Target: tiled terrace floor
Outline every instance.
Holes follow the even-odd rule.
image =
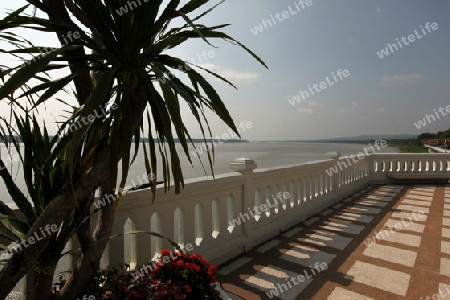
[[[219,269],[218,280],[231,299],[321,299],[334,300],[373,299],[450,299],[450,225],[450,185],[387,185],[385,186],[371,186],[312,218],[256,248],[234,261],[225,265]]]

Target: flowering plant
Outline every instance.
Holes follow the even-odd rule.
[[[156,280],[149,276],[143,276],[136,279],[128,272],[120,274],[116,277],[109,280],[108,288],[105,288],[102,294],[100,295],[102,299],[145,300],[149,299],[158,300],[166,300],[168,299],[181,300],[186,298],[182,293],[181,289],[173,281],[162,281]]]
[[[186,300],[209,299],[216,300],[221,299],[220,294],[215,288],[216,278],[214,276],[217,270],[216,266],[209,264],[205,258],[197,254],[188,254],[181,252],[174,253],[169,250],[163,250],[159,259],[131,272],[128,267],[124,268],[119,268],[109,267],[105,269],[99,269],[92,280],[91,285],[86,292],[95,296],[99,299],[142,300],[146,299],[159,300]]]
[[[160,264],[152,272],[152,278],[161,282],[170,282],[175,284],[180,289],[181,295],[186,296],[178,299],[220,299],[220,293],[213,287],[216,282],[215,274],[217,270],[216,266],[209,264],[205,258],[198,254],[187,254],[180,252],[176,252],[174,256],[169,250],[162,250],[161,255]],[[170,262],[162,264],[161,263],[167,261],[169,256],[171,258]]]

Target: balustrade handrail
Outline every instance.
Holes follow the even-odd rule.
[[[135,230],[154,231],[162,234],[183,246],[190,244],[194,246],[194,252],[203,254],[207,259],[217,264],[227,261],[307,219],[370,184],[388,182],[387,172],[400,172],[403,167],[416,164],[433,169],[438,165],[440,172],[450,172],[450,154],[429,154],[373,153],[360,160],[341,157],[338,152],[330,153],[330,159],[266,169],[256,169],[256,163],[249,159],[237,159],[230,163],[230,167],[236,172],[218,176],[214,179],[206,177],[187,180],[182,194],[174,195],[173,190],[165,195],[162,187],[157,187],[155,203],[151,203],[151,193],[149,189],[130,192],[124,195],[115,214],[114,234]],[[110,240],[102,260],[102,265],[119,265],[125,263],[136,266],[147,262],[169,245],[158,238],[147,235],[134,236],[126,235]],[[78,244],[74,236],[68,248],[75,248]],[[65,266],[73,267],[75,258],[69,258]],[[417,172],[418,169],[406,169],[406,172]],[[289,198],[279,197],[289,194]],[[91,224],[95,224],[95,217]]]

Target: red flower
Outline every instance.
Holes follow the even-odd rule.
[[[197,272],[200,272],[200,267],[197,265],[193,263],[186,263],[186,267],[189,269],[192,269]]]
[[[207,274],[211,276],[212,275],[216,273],[217,269],[217,267],[213,265],[210,265],[208,269]]]
[[[175,262],[175,265],[178,267],[184,267],[185,266],[185,262],[183,260],[179,260]]]
[[[209,263],[205,258],[198,254],[186,254],[182,252],[172,252],[169,250],[162,250],[160,260],[152,263],[153,271],[148,274],[144,274],[135,280],[130,271],[124,271],[122,274],[118,272],[111,274],[110,282],[113,283],[112,294],[117,299],[137,300],[146,299],[162,300],[171,299],[175,300],[196,299],[203,299],[218,300],[220,297],[214,287],[216,280],[217,267]],[[169,256],[174,258],[166,263],[161,259]],[[103,290],[101,294],[105,294]]]

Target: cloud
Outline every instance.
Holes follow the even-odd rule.
[[[300,108],[296,111],[300,113],[314,114],[318,114],[318,110],[314,108],[324,107],[322,106],[324,105],[319,102],[311,100],[308,100],[304,102],[309,107],[304,108]]]
[[[318,114],[313,110],[315,109],[309,108],[299,108],[297,111],[300,113],[314,114]]]
[[[369,109],[366,111],[370,114],[383,113],[386,111],[386,107],[385,109],[382,105],[381,107],[373,109]]]
[[[254,73],[245,71],[245,72],[240,71],[231,69],[225,69],[217,65],[209,63],[205,63],[203,64],[199,64],[199,66],[218,74],[228,80],[235,84],[239,83],[244,84],[254,83],[255,82],[261,77],[259,73]]]
[[[378,15],[382,15],[380,14],[384,11],[379,7],[377,7],[376,11]]]
[[[320,103],[316,101],[310,100],[308,101],[307,102],[308,106],[313,107],[323,107],[323,104]]]
[[[383,77],[379,85],[382,86],[396,86],[406,84],[411,84],[416,83],[419,81],[423,80],[424,78],[421,74],[417,73],[411,73],[413,74],[399,75],[387,75]]]
[[[339,111],[339,113],[355,113],[359,105],[357,102],[351,102],[350,105],[350,107],[346,108],[341,108]]]

